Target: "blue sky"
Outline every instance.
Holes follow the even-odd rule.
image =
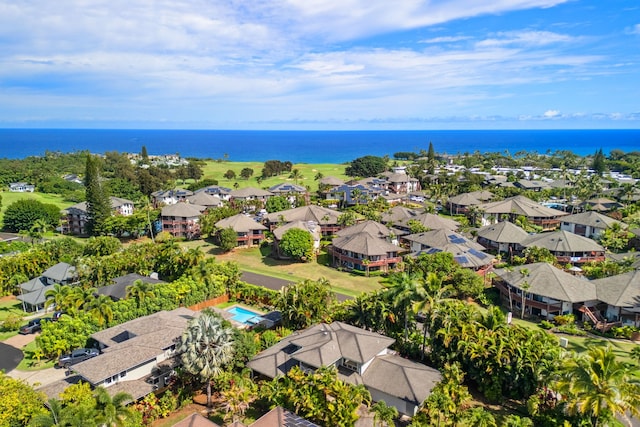
[[[0,0],[0,127],[193,128],[228,129],[489,129],[640,128],[640,3],[636,0],[431,0],[251,0]]]

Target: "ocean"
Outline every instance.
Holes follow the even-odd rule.
[[[431,141],[437,153],[456,154],[476,152],[505,152],[534,151],[542,154],[559,150],[568,150],[580,155],[592,154],[602,148],[605,154],[616,148],[625,152],[640,150],[640,129],[632,130],[527,130],[365,131],[271,131],[187,130],[128,130],[60,129],[0,129],[0,158],[19,158],[42,155],[47,151],[71,152],[85,150],[94,153],[103,153],[108,151],[129,152],[139,152],[145,145],[149,154],[179,154],[184,157],[219,159],[225,158],[231,161],[255,161],[280,160],[295,163],[344,163],[365,155],[383,156],[405,151],[413,152],[426,151]]]

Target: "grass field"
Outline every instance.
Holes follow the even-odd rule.
[[[208,161],[206,165],[203,169],[203,178],[212,178],[218,180],[220,186],[222,186],[234,189],[234,184],[237,183],[239,188],[250,187],[267,188],[279,183],[286,182],[294,183],[294,180],[289,178],[289,173],[284,174],[266,179],[258,184],[256,177],[261,175],[264,162],[224,162]],[[293,165],[293,169],[299,169],[304,178],[298,180],[298,185],[308,186],[311,191],[316,191],[318,187],[318,182],[314,179],[319,172],[324,176],[333,176],[345,180],[350,179],[344,174],[346,165],[336,164],[313,164],[301,163]],[[243,168],[250,168],[255,171],[252,178],[246,180],[240,177],[240,173]],[[229,170],[233,170],[236,174],[236,178],[232,180],[225,179],[223,176]]]
[[[61,210],[67,208],[74,203],[69,202],[65,202],[61,196],[52,194],[46,194],[34,192],[34,193],[5,192],[0,192],[0,196],[2,197],[2,205],[0,209],[0,224],[2,221],[3,215],[6,208],[17,200],[26,199],[33,199],[41,202],[58,206]]]
[[[304,279],[316,280],[323,278],[328,279],[335,291],[353,296],[381,288],[380,277],[367,277],[351,274],[347,272],[340,271],[317,262],[303,263],[277,260],[268,256],[269,249],[249,248],[245,249],[237,249],[228,253],[222,253],[215,245],[201,240],[189,242],[184,242],[180,244],[189,247],[198,247],[207,254],[214,257],[219,261],[236,261],[242,270],[253,272],[296,282]],[[326,262],[326,256],[321,255],[319,258],[320,262]]]

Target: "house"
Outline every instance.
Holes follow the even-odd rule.
[[[167,384],[172,369],[179,364],[175,356],[176,346],[189,321],[198,315],[197,313],[186,308],[178,308],[171,311],[162,311],[132,320],[124,323],[92,334],[91,337],[96,343],[102,354],[72,366],[69,368],[93,387],[104,386],[112,396],[123,391],[131,394],[134,400],[138,399]]]
[[[168,232],[173,236],[179,238],[193,239],[200,237],[200,216],[206,210],[205,206],[196,205],[187,203],[178,203],[164,206],[161,211],[161,219],[162,231]]]
[[[387,184],[386,189],[390,192],[398,194],[408,194],[408,193],[420,191],[421,189],[420,183],[418,179],[411,177],[407,174],[405,169],[402,169],[402,172],[398,172],[390,174],[387,178]]]
[[[274,194],[269,191],[251,187],[247,187],[241,189],[233,190],[230,194],[230,202],[233,206],[237,207],[249,205],[253,207],[256,210],[264,208],[267,200],[274,195]]]
[[[546,248],[554,255],[560,264],[576,264],[597,261],[604,261],[605,257],[605,249],[594,240],[563,230],[558,231],[531,235],[521,242],[521,245],[526,248],[533,247]]]
[[[259,246],[261,242],[266,238],[264,232],[268,228],[251,218],[243,214],[238,214],[231,217],[225,218],[217,222],[215,225],[218,229],[232,228],[237,234],[237,247],[248,247]]]
[[[579,205],[586,210],[591,210],[601,212],[608,212],[623,207],[623,205],[617,201],[605,198],[596,198],[585,201]]]
[[[84,183],[83,181],[78,175],[74,174],[67,174],[63,176],[63,178],[64,180],[72,183],[83,185]]]
[[[343,235],[333,239],[332,244],[328,247],[328,251],[332,258],[332,264],[336,267],[345,268],[364,272],[368,275],[372,271],[377,271],[386,272],[394,268],[403,259],[398,255],[403,249],[387,240],[390,235],[383,235],[382,230],[387,228],[380,224],[380,227],[369,226],[366,230],[358,231],[355,227],[352,232],[348,229],[342,230]]]
[[[443,229],[452,231],[456,230],[460,227],[460,223],[454,220],[430,213],[423,213],[415,217],[409,218],[399,221],[394,224],[395,228],[401,231],[405,234],[411,233],[412,228],[412,224],[416,224],[430,230],[438,230]]]
[[[591,281],[595,286],[598,299],[607,305],[602,311],[606,319],[613,321],[620,321],[623,325],[627,324],[636,327],[640,327],[640,271],[636,269],[630,272]]]
[[[309,194],[306,187],[300,185],[288,183],[281,183],[273,186],[269,188],[269,192],[274,193],[272,194],[285,197],[288,199],[292,206],[295,205],[297,199],[301,198],[305,201],[305,205],[309,203]]]
[[[597,211],[591,210],[585,212],[569,215],[562,218],[561,229],[581,236],[597,240],[606,229],[610,228],[613,224],[617,224],[624,228],[627,226],[624,223],[602,214]]]
[[[387,226],[372,220],[367,220],[341,230],[336,233],[336,237],[344,237],[346,236],[364,232],[368,233],[373,236],[387,241],[396,245],[398,244],[394,234]]]
[[[301,417],[296,414],[285,409],[280,406],[277,406],[247,426],[238,421],[233,423],[228,427],[321,427]],[[173,425],[172,427],[220,427],[219,425],[209,420],[198,413],[195,413]]]
[[[482,216],[482,226],[492,224],[504,220],[508,220],[514,222],[518,217],[522,216],[532,223],[541,227],[545,230],[555,230],[560,224],[560,218],[568,214],[562,211],[546,207],[523,196],[519,195],[499,201],[487,203],[477,206]]]
[[[447,201],[447,207],[450,213],[455,215],[460,214],[466,214],[472,206],[478,206],[493,199],[494,195],[490,192],[485,190],[473,191],[475,192],[464,193],[451,197]]]
[[[12,192],[34,192],[35,188],[35,186],[31,184],[29,184],[25,182],[15,182],[9,184],[9,191]]]
[[[360,183],[352,185],[344,184],[330,189],[326,194],[326,200],[335,200],[344,205],[348,205],[365,204],[369,201],[378,197],[384,190],[368,185]]]
[[[529,237],[529,234],[520,227],[508,221],[503,221],[495,224],[486,225],[477,230],[477,242],[487,249],[497,250],[499,252],[508,253],[519,252],[523,249],[522,242]]]
[[[476,271],[485,272],[492,267],[495,258],[491,255],[483,251],[483,246],[457,233],[444,229],[440,229],[403,236],[402,240],[410,245],[411,256],[416,257],[423,253],[430,254],[441,252],[448,252],[452,254],[455,261],[463,267],[470,268]]]
[[[290,229],[295,228],[306,231],[310,234],[313,242],[313,251],[316,255],[319,252],[322,235],[321,230],[319,225],[313,221],[305,221],[297,220],[285,224],[273,230],[273,234],[274,238],[273,243],[273,252],[277,258],[287,258],[282,252],[280,248],[280,243],[285,233]]]
[[[271,213],[265,216],[265,220],[269,230],[273,231],[275,228],[287,223],[297,221],[312,221],[319,225],[323,236],[329,236],[334,234],[343,227],[337,223],[341,213],[339,211],[315,205],[307,205],[283,211]]]
[[[323,366],[337,367],[339,378],[352,384],[363,384],[369,391],[374,401],[384,400],[388,405],[396,407],[400,413],[411,416],[415,414],[421,404],[429,395],[434,386],[443,378],[436,369],[403,358],[388,349],[395,341],[383,335],[352,326],[341,322],[334,322],[330,324],[322,323],[284,337],[280,342],[256,355],[247,365],[255,374],[270,378],[285,374],[296,365],[306,372],[311,372]]]
[[[217,196],[224,201],[228,201],[230,197],[231,189],[226,187],[222,187],[217,185],[206,186],[195,191],[195,194],[202,192],[206,193],[213,196]]]
[[[135,282],[139,280],[145,283],[154,285],[160,283],[167,283],[156,278],[146,277],[136,273],[130,273],[123,276],[120,276],[113,279],[111,284],[97,288],[96,293],[99,295],[106,295],[115,301],[117,301],[125,298],[127,294],[127,288],[134,285]]]
[[[55,284],[65,285],[69,285],[77,280],[76,268],[68,263],[60,262],[44,271],[41,276],[39,276],[19,285],[20,293],[16,298],[23,302],[23,311],[37,311],[45,308],[46,296],[47,291],[54,288]]]
[[[408,208],[404,206],[399,205],[393,207],[381,215],[381,223],[386,225],[389,227],[393,227],[397,223],[407,220],[414,219],[420,215],[421,211],[414,209]]]
[[[599,303],[595,284],[586,279],[578,277],[557,268],[544,262],[513,267],[512,269],[498,269],[494,271],[496,276],[493,280],[493,284],[500,292],[502,303],[511,311],[518,314],[522,310],[523,290],[524,296],[525,312],[530,315],[539,316],[550,319],[559,314],[576,314],[581,318],[579,308],[583,306],[593,308]]]
[[[154,207],[158,207],[167,205],[171,205],[186,201],[187,197],[192,196],[193,192],[189,190],[183,189],[172,189],[168,190],[159,190],[151,193],[151,197]]]
[[[550,188],[548,183],[542,181],[532,180],[521,179],[514,182],[514,186],[523,190],[538,192],[542,191],[542,190]]]
[[[64,218],[62,229],[63,234],[85,235],[87,231],[86,227],[88,220],[87,202],[80,202],[62,211]],[[113,215],[118,215],[129,216],[133,214],[134,210],[134,202],[127,199],[112,196],[109,197]]]
[[[203,206],[208,209],[213,208],[222,207],[223,205],[222,199],[216,195],[212,195],[206,192],[197,192],[192,195],[186,198],[186,202],[192,204]]]

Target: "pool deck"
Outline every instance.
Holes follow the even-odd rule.
[[[246,329],[252,326],[241,322],[236,321],[232,319],[233,315],[228,310],[234,307],[242,308],[244,309],[259,314],[257,315],[266,314],[254,308],[237,303],[222,309],[216,307],[212,307],[213,311],[221,315],[224,319],[228,321],[235,327],[239,329]]]

